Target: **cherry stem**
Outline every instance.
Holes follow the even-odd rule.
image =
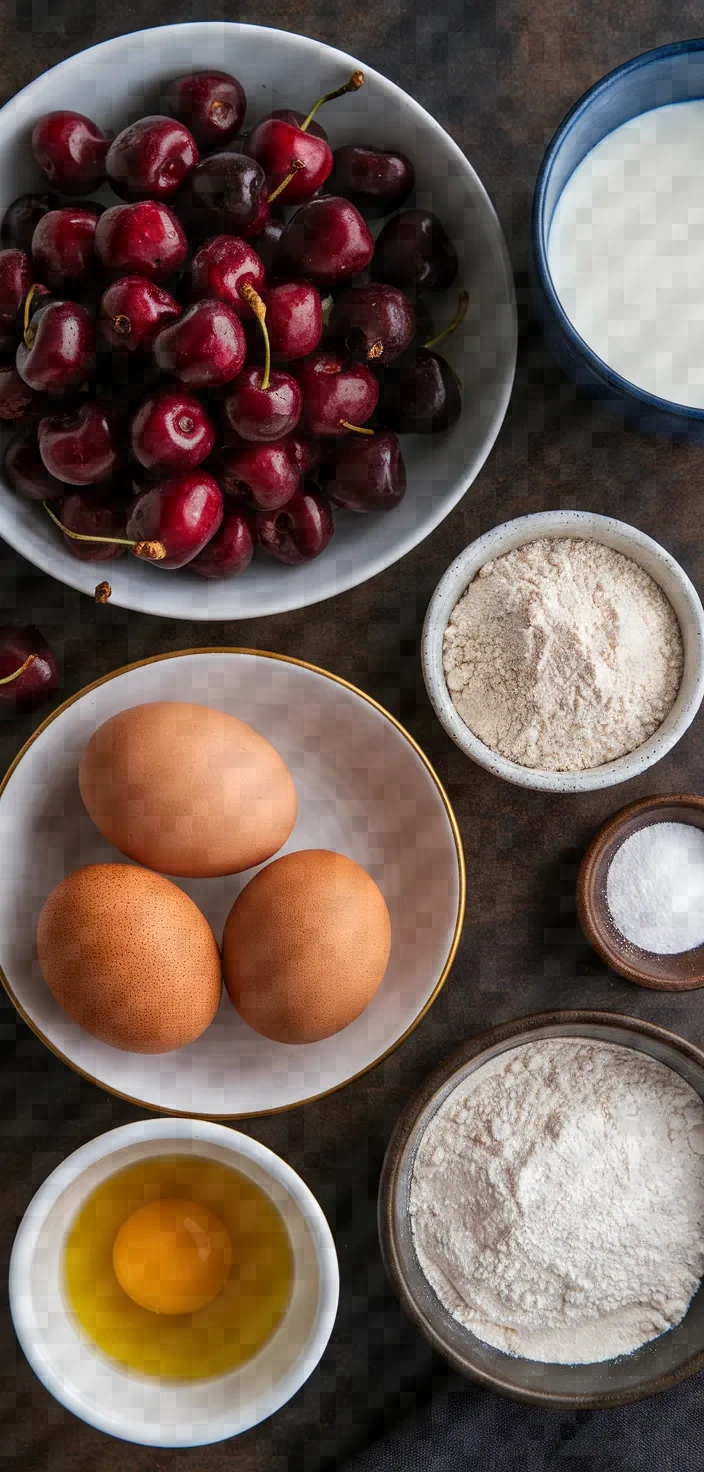
[[[456,330],[464,319],[468,308],[469,300],[469,295],[467,291],[462,290],[459,296],[458,310],[453,320],[439,333],[424,344],[425,349],[431,349],[438,345],[442,340]]]
[[[260,295],[248,281],[241,286],[241,295],[251,308],[263,334],[265,349],[265,362],[264,371],[260,387],[263,392],[269,389],[271,364],[270,342],[265,320],[266,316],[266,306]]]
[[[348,430],[359,434],[372,436],[375,432],[371,429],[353,424],[341,418],[338,423]]]
[[[324,95],[317,101],[300,127],[301,132],[306,132],[317,112],[322,105],[347,93],[358,90],[364,84],[364,73],[360,70],[356,70],[344,85]]]
[[[36,658],[36,654],[31,653],[20,667],[11,674],[7,676],[0,678],[0,685],[6,685],[19,678]]]
[[[290,171],[271,194],[267,197],[270,204],[281,194],[296,175],[299,172],[305,169],[305,162],[295,157],[291,162]]]
[[[33,343],[35,334],[30,327],[30,316],[32,304],[36,295],[49,295],[47,288],[40,283],[34,283],[31,287],[26,297],[24,305],[23,334],[25,346],[29,348]]]
[[[112,592],[111,586],[107,581],[103,581],[96,586],[94,593],[94,600],[96,604],[106,604],[110,599]]]
[[[45,499],[42,505],[56,526],[69,538],[88,543],[100,543],[125,546],[132,549],[136,556],[152,561],[161,561],[167,556],[166,549],[160,541],[135,541],[119,537],[108,537],[95,534],[81,534],[66,527],[52,511]]]

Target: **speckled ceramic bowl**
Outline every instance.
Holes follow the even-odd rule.
[[[671,555],[650,537],[626,523],[593,513],[576,511],[548,511],[525,516],[498,526],[466,547],[446,571],[433,595],[425,619],[422,640],[422,662],[425,685],[434,710],[449,736],[468,757],[502,779],[527,788],[558,793],[575,793],[608,787],[636,777],[666,755],[684,734],[699,709],[704,693],[704,612],[699,595],[687,575]],[[453,704],[445,680],[442,659],[443,634],[456,604],[483,564],[521,545],[543,537],[573,537],[598,541],[631,558],[646,570],[664,591],[680,622],[685,654],[683,678],[675,703],[661,726],[645,743],[628,754],[596,768],[563,772],[524,767],[497,754],[470,731]]]

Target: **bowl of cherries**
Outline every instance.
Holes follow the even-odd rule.
[[[506,249],[493,208],[468,161],[441,127],[398,87],[343,54],[299,36],[235,23],[192,23],[119,37],[63,62],[18,94],[0,113],[0,535],[37,566],[99,600],[166,616],[201,619],[239,618],[296,609],[360,583],[404,555],[446,516],[477,475],[502,423],[513,380],[516,346],[515,300]]]

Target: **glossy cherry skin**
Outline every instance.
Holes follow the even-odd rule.
[[[19,248],[0,249],[0,353],[15,353],[22,326],[22,311],[25,298],[34,279],[32,264],[27,254]]]
[[[265,272],[262,261],[253,246],[240,238],[226,234],[216,236],[205,242],[196,253],[191,266],[192,296],[194,301],[207,297],[225,302],[240,316],[252,316],[251,308],[241,295],[241,287],[248,282],[259,294],[264,290]]]
[[[192,560],[207,544],[216,533],[223,519],[223,499],[221,490],[214,478],[202,469],[185,472],[145,490],[132,503],[127,524],[127,537],[135,542],[158,540],[166,547],[167,557],[151,565],[164,570],[179,568]]]
[[[305,357],[316,349],[322,337],[323,325],[321,299],[317,288],[307,283],[297,282],[274,282],[262,293],[266,308],[266,324],[269,335],[272,357],[279,361]]]
[[[131,423],[131,448],[139,463],[148,470],[178,471],[194,468],[203,462],[212,452],[215,442],[215,428],[200,401],[182,388],[168,388],[147,396]]]
[[[213,579],[235,576],[245,570],[252,560],[254,549],[253,517],[240,510],[226,508],[220,527],[208,544],[189,564],[189,568],[200,576]]]
[[[377,239],[371,272],[375,278],[403,288],[448,288],[456,278],[459,263],[456,250],[439,219],[430,212],[422,210],[408,210],[392,218],[382,229]]]
[[[282,109],[274,110],[264,118],[262,122],[272,119],[278,119],[295,126],[300,129],[301,125],[305,120],[306,116],[303,112],[293,109]],[[315,118],[306,130],[308,134],[327,141],[328,136],[325,130]]]
[[[328,501],[314,489],[305,487],[294,495],[286,505],[278,510],[257,512],[255,525],[257,542],[277,560],[288,565],[295,565],[309,561],[319,556],[328,544],[334,532],[334,524]]]
[[[259,195],[256,213],[250,222],[240,228],[240,236],[249,242],[259,236],[266,226],[271,215],[271,208],[266,187],[264,187]]]
[[[301,474],[294,446],[289,438],[272,443],[248,445],[222,451],[218,461],[217,478],[224,492],[237,502],[263,509],[276,509],[286,503],[299,488]]]
[[[132,354],[148,346],[163,327],[170,325],[178,319],[182,312],[181,306],[171,294],[151,280],[136,274],[119,278],[108,287],[101,298],[99,310],[101,340],[114,352]]]
[[[462,407],[460,382],[447,360],[439,354],[427,349],[416,350],[411,348],[382,376],[379,406],[379,416],[383,424],[399,433],[416,433],[429,434],[447,430],[459,419]]]
[[[205,70],[187,74],[173,80],[164,94],[164,104],[166,111],[176,118],[190,130],[199,148],[212,149],[230,142],[237,134],[245,117],[247,101],[244,89],[235,77],[223,71]]]
[[[223,302],[206,299],[196,303],[173,325],[163,329],[154,340],[153,348],[155,360],[162,371],[188,387],[198,389],[213,388],[224,385],[237,377],[244,363],[246,351],[246,340],[243,328],[235,311]]]
[[[188,243],[180,222],[170,208],[162,202],[148,200],[137,203],[115,206],[105,211],[98,223],[95,240],[99,260],[106,270],[120,274],[135,273],[160,282],[181,266],[188,252]]]
[[[344,145],[334,151],[329,186],[331,191],[349,199],[361,210],[372,216],[384,215],[403,205],[412,191],[415,181],[415,169],[410,159],[398,150],[383,150],[367,145]]]
[[[350,355],[382,367],[396,358],[412,343],[416,333],[416,319],[413,305],[400,290],[386,283],[372,282],[364,285],[350,287],[340,295],[334,305],[329,324],[332,335],[341,339]]]
[[[32,147],[36,161],[49,184],[60,192],[81,196],[93,192],[104,181],[106,157],[111,141],[92,120],[81,114],[69,111],[59,110],[47,114],[35,124],[32,134]]]
[[[24,382],[37,391],[61,392],[84,385],[93,374],[95,363],[95,331],[93,318],[85,307],[75,302],[51,299],[32,316],[28,331],[30,346],[24,339],[19,345],[16,356],[17,371]]]
[[[350,278],[366,267],[374,254],[374,242],[368,227],[354,205],[340,196],[314,199],[300,207],[287,223],[280,244],[277,265],[279,274],[308,280],[319,286],[331,286]]]
[[[252,242],[264,267],[267,277],[274,272],[274,262],[280,247],[280,242],[285,230],[285,221],[282,213],[275,204],[271,209],[265,225],[252,238]]]
[[[59,672],[55,658],[46,640],[35,626],[14,627],[6,625],[0,627],[0,680],[5,679],[21,668],[30,655],[34,656],[25,671],[7,684],[0,684],[0,704],[15,710],[34,709],[48,701],[59,686]]]
[[[40,194],[30,193],[18,197],[12,202],[3,216],[1,234],[3,243],[20,249],[30,255],[33,234],[39,220],[49,211],[60,207],[61,201],[59,196],[52,193]]]
[[[318,136],[302,131],[298,124],[271,117],[261,122],[249,135],[244,146],[247,153],[259,163],[264,170],[268,192],[272,193],[289,174],[294,159],[305,166],[290,180],[281,196],[282,203],[289,205],[301,204],[311,199],[326,181],[332,169],[333,157],[328,143]]]
[[[44,415],[38,424],[38,443],[42,461],[51,475],[72,485],[87,486],[110,479],[114,474],[120,462],[113,417],[107,406],[94,399],[87,399],[70,412]]]
[[[178,197],[177,206],[192,238],[200,240],[219,234],[239,235],[256,221],[261,208],[260,196],[265,188],[264,172],[256,161],[242,154],[222,151],[204,158],[191,173]]]
[[[231,385],[224,403],[225,413],[229,426],[245,440],[257,443],[273,442],[281,439],[294,429],[301,415],[302,399],[300,386],[290,375],[277,370],[272,370],[268,387],[262,388],[263,369],[259,366],[244,369]]]
[[[37,225],[32,240],[32,259],[38,277],[54,290],[78,280],[93,267],[96,261],[95,239],[98,222],[98,215],[90,207],[66,206],[44,215]]]
[[[21,377],[12,363],[0,365],[0,424],[18,423],[29,415],[36,403],[37,396],[33,389]]]
[[[322,451],[320,442],[307,438],[297,431],[287,437],[286,442],[300,475],[304,477],[319,465],[322,457]]]
[[[297,366],[297,374],[303,396],[302,430],[314,436],[342,436],[348,433],[348,425],[363,426],[373,413],[377,403],[379,391],[377,380],[366,364],[355,362],[336,352],[322,350],[313,354]]]
[[[321,488],[335,505],[347,510],[363,513],[389,510],[398,505],[404,496],[406,488],[406,470],[398,439],[394,432],[381,430],[370,436],[353,435],[337,446],[334,461],[322,468],[320,479]]]
[[[6,449],[3,464],[4,473],[12,489],[26,500],[39,501],[63,497],[66,492],[65,484],[48,473],[40,456],[36,430],[33,424],[24,427],[13,436]]]
[[[56,515],[65,527],[82,535],[89,536],[126,538],[125,526],[126,510],[124,503],[109,492],[87,488],[73,491],[67,494],[56,509]],[[116,542],[84,542],[63,534],[63,541],[68,551],[78,560],[88,562],[102,562],[114,560],[126,554],[126,547]]]
[[[122,130],[110,145],[106,160],[107,177],[114,190],[124,198],[134,201],[149,199],[170,200],[199,161],[199,153],[195,140],[189,130],[180,121],[161,115],[152,115],[143,118]]]

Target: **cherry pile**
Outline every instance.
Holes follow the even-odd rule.
[[[459,266],[456,252],[440,221],[427,211],[403,208],[414,187],[414,164],[399,151],[349,143],[333,152],[315,116],[320,105],[363,85],[360,71],[304,113],[279,109],[242,134],[247,98],[237,78],[209,70],[177,78],[163,91],[161,113],[138,119],[111,138],[81,113],[57,110],[36,122],[31,143],[45,191],[23,195],[4,214],[0,255],[0,421],[21,425],[4,454],[5,477],[18,495],[40,503],[75,558],[108,563],[129,551],[163,569],[190,568],[205,578],[223,578],[243,571],[258,546],[282,563],[293,565],[319,556],[334,534],[333,506],[360,513],[391,510],[404,498],[406,473],[398,434],[445,431],[460,416],[460,383],[437,347],[419,291],[452,286]],[[89,197],[107,182],[116,201],[106,207]],[[393,212],[375,242],[366,221]]]

